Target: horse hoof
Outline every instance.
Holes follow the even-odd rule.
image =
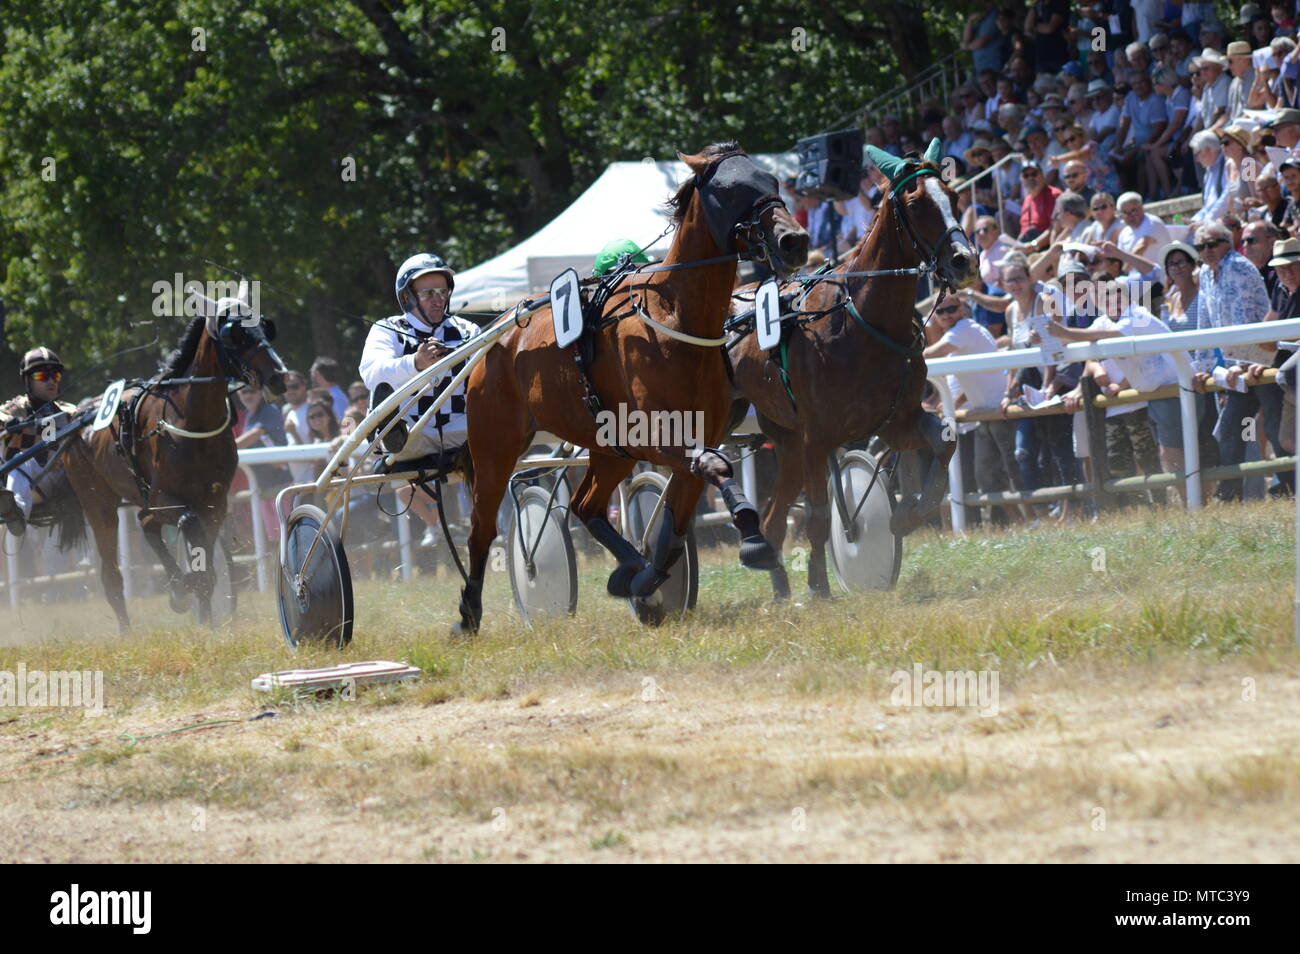
[[[454,623],[451,629],[451,638],[456,639],[468,638],[476,635],[478,631],[478,624],[475,622],[470,622],[462,619]]]
[[[652,595],[668,578],[668,574],[662,574],[652,565],[645,568],[634,576],[630,584],[631,596],[643,599]]]
[[[637,567],[626,565],[620,565],[610,575],[607,582],[607,591],[609,595],[618,598],[628,598],[633,595],[632,584],[639,571]]]
[[[169,605],[172,611],[176,613],[184,613],[189,610],[191,603],[191,594],[185,590],[171,590],[169,593]]]
[[[778,602],[784,602],[790,599],[791,594],[787,572],[783,566],[771,571],[771,575],[774,600]]]
[[[751,537],[744,538],[740,548],[740,563],[748,569],[775,571],[782,566],[779,554],[764,537],[758,535]]]

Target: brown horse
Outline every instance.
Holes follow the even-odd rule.
[[[940,177],[938,140],[933,141],[924,158],[903,160],[868,146],[877,184],[888,196],[866,236],[838,268],[806,284],[793,303],[810,321],[788,319],[786,379],[780,374],[778,349],[765,353],[751,331],[732,350],[736,388],[755,408],[761,430],[773,440],[780,463],[776,486],[763,517],[762,532],[778,550],[785,537],[788,510],[801,490],[807,495],[808,585],[814,596],[830,596],[824,548],[831,526],[827,476],[830,457],[838,447],[878,435],[894,450],[931,450],[921,493],[904,500],[892,519],[891,530],[900,536],[911,532],[939,505],[946,487],[946,466],[955,449],[938,418],[922,410],[920,400],[927,376],[914,316],[919,266],[932,271],[939,283],[955,288],[971,283],[978,273],[978,251],[957,225],[955,196]],[[784,566],[772,570],[774,592],[779,599],[790,595]],[[901,270],[903,274],[836,279],[838,273]],[[737,301],[732,310],[739,315],[748,306]]]
[[[177,347],[154,379],[125,391],[117,419],[100,431],[86,432],[68,448],[67,470],[73,490],[91,524],[101,563],[101,578],[107,598],[124,632],[129,626],[116,550],[119,501],[141,508],[138,516],[146,539],[167,572],[172,609],[183,612],[192,593],[198,600],[200,621],[209,621],[213,581],[210,546],[223,522],[237,458],[227,383],[234,380],[282,394],[286,369],[268,342],[274,337],[274,324],[253,314],[236,298],[216,302],[196,294],[195,299],[204,313],[191,321]],[[161,537],[163,524],[177,524],[191,554],[205,554],[182,571]]]
[[[716,444],[722,436],[730,401],[728,378],[719,345],[740,255],[763,258],[784,274],[806,262],[809,238],[781,203],[777,182],[733,142],[710,145],[698,155],[680,156],[693,174],[670,201],[677,232],[663,264],[626,272],[614,282],[594,337],[588,375],[580,372],[575,351],[558,348],[549,306],[537,311],[527,323],[505,334],[468,377],[468,442],[473,466],[469,579],[462,593],[456,634],[476,631],[481,617],[481,590],[498,506],[519,458],[536,432],[543,429],[590,451],[590,465],[572,500],[572,511],[619,562],[606,587],[611,595],[646,599],[660,586],[682,551],[704,478],[718,487],[742,536],[741,563],[752,568],[771,569],[780,559],[760,533],[757,510],[743,495],[725,458],[713,449],[626,439],[626,447],[601,437],[596,408],[651,414],[696,414],[704,444]],[[640,459],[672,469],[660,531],[647,561],[605,518],[610,497]]]

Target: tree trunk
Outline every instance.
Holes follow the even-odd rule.
[[[314,353],[313,357],[329,356],[343,361],[338,331],[334,316],[325,299],[314,296],[308,299],[309,319]]]

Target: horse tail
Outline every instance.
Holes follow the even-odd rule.
[[[71,493],[60,499],[55,506],[55,525],[57,529],[57,547],[63,552],[82,546],[87,538],[86,518],[77,498]]]

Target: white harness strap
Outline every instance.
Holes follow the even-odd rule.
[[[728,337],[724,335],[716,338],[706,338],[692,335],[666,326],[650,317],[639,301],[633,296],[632,303],[635,311],[643,321],[669,337],[691,344],[704,347],[720,347],[726,344]]]
[[[226,416],[224,422],[216,429],[204,432],[189,431],[170,423],[164,418],[159,418],[159,425],[168,432],[177,436],[192,439],[204,439],[218,436],[231,425],[231,409],[229,400],[226,400]]]

